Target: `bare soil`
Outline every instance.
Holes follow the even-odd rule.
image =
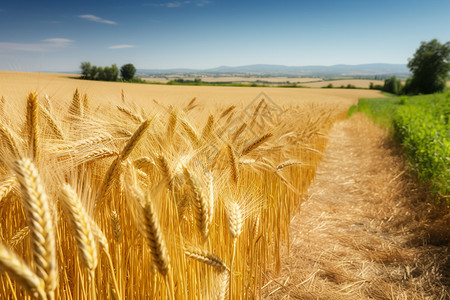
[[[391,143],[387,133],[374,125],[362,115],[355,115],[350,119],[336,124],[330,134],[330,139],[315,180],[309,191],[309,197],[291,223],[290,234],[290,249],[285,248],[281,274],[267,273],[267,283],[263,288],[264,299],[450,299],[450,215],[447,207],[432,205],[424,189],[419,187],[408,174],[398,149]]]

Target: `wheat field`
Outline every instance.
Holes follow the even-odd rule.
[[[187,299],[260,299],[266,270],[280,271],[280,246],[288,241],[289,222],[306,195],[327,140],[326,136],[333,123],[345,116],[346,109],[360,97],[377,96],[375,91],[253,88],[162,86],[84,81],[71,79],[64,75],[0,72],[0,271],[0,299]]]

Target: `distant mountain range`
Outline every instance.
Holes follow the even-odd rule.
[[[393,64],[375,63],[373,64],[345,65],[343,64],[328,66],[293,66],[262,64],[258,64],[232,67],[230,66],[223,66],[207,69],[187,69],[183,68],[175,69],[137,69],[138,76],[147,76],[178,74],[231,74],[250,74],[270,76],[280,76],[284,75],[291,76],[313,76],[322,77],[341,76],[345,77],[366,76],[373,76],[378,75],[382,76],[395,75],[403,77],[411,74],[405,64]]]

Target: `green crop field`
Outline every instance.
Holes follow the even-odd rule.
[[[349,111],[349,115],[357,111],[364,112],[377,123],[391,129],[396,140],[402,145],[409,164],[421,181],[429,185],[434,193],[448,200],[450,189],[450,127],[449,123],[450,113],[450,92],[436,94],[405,97],[398,97],[374,99],[360,99],[358,105],[353,107]]]

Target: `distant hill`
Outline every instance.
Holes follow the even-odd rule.
[[[382,75],[380,76],[396,75],[402,77],[407,77],[410,73],[406,66],[402,64],[389,64],[378,63],[374,64],[346,65],[342,64],[330,66],[290,66],[280,65],[260,64],[240,66],[223,66],[207,69],[139,69],[136,71],[141,75],[185,74],[248,74],[272,76],[279,76],[283,75],[292,76],[305,76],[330,77],[337,76],[342,77],[369,76]]]

